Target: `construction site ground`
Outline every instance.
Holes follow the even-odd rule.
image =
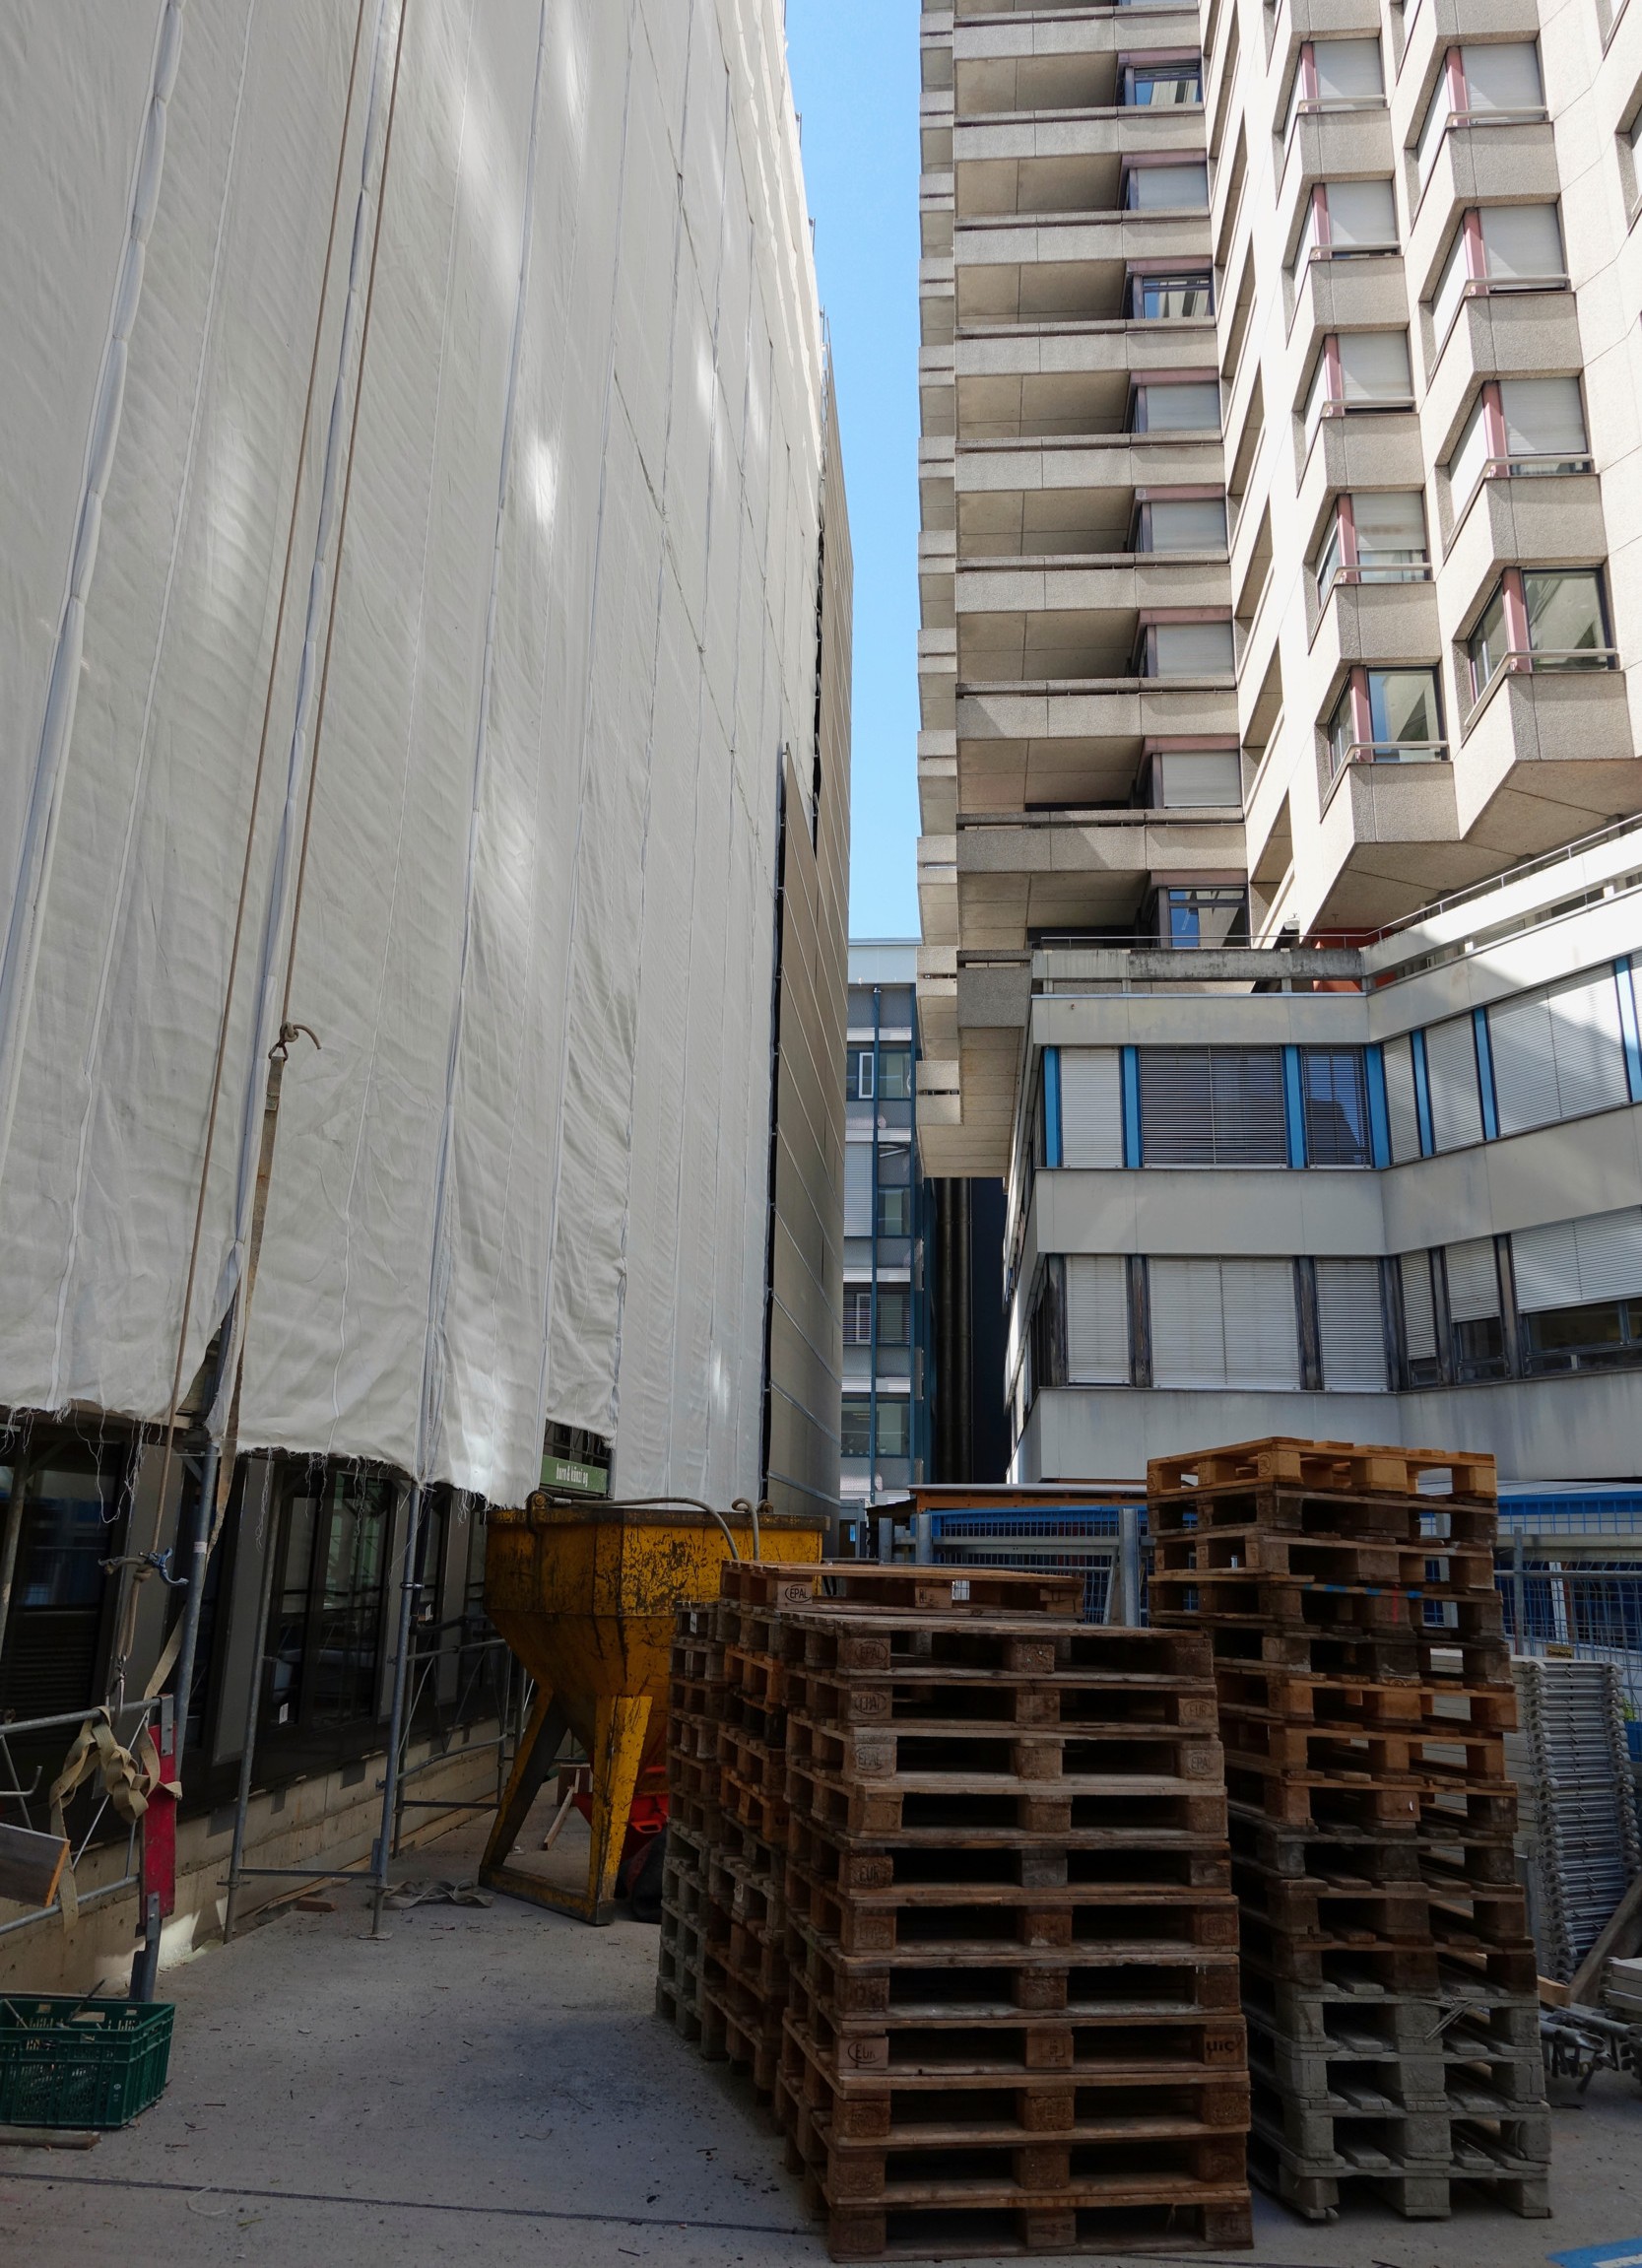
[[[0,2259],[31,2268],[202,2268],[242,2261],[270,2268],[457,2261],[481,2268],[559,2262],[601,2268],[641,2260],[690,2268],[767,2268],[825,2260],[824,2247],[749,2091],[725,2067],[707,2065],[652,2013],[657,1931],[624,1918],[600,1931],[503,1896],[487,1908],[429,1904],[389,1916],[387,1937],[370,1942],[368,1895],[356,1881],[329,1889],[333,1913],[280,1912],[226,1949],[207,1950],[162,1979],[178,2012],[167,2094],[142,2120],[82,2153],[0,2147]],[[1642,2257],[1642,2100],[1632,2082],[1600,2074],[1582,2103],[1554,2115],[1553,2220],[1526,2221],[1478,2205],[1443,2223],[1408,2223],[1370,2205],[1353,2207],[1334,2226],[1306,2226],[1257,2192],[1253,2253],[1171,2255],[1282,2268],[1529,2268],[1588,2245]],[[483,1833],[470,1825],[425,1847],[401,1869],[405,1878],[472,1878]],[[585,1866],[585,1833],[576,1822],[543,1865],[567,1882]]]

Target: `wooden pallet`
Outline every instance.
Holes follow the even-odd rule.
[[[788,1770],[798,1766],[826,1778],[868,1782],[954,1780],[982,1794],[1022,1779],[1050,1784],[1093,1777],[1219,1783],[1222,1778],[1220,1746],[1212,1726],[1117,1723],[991,1723],[975,1718],[895,1720],[864,1725],[817,1720],[795,1709],[789,1720],[786,1753]]]
[[[1470,2147],[1446,2168],[1410,2169],[1368,2159],[1346,2173],[1319,2171],[1287,2150],[1281,2137],[1259,2123],[1250,2136],[1249,2165],[1253,2179],[1301,2217],[1314,2222],[1333,2222],[1340,2217],[1342,2181],[1371,2185],[1375,2197],[1407,2220],[1438,2220],[1452,2217],[1454,2183],[1478,2184],[1494,2202],[1523,2218],[1549,2218],[1548,2165],[1529,2170],[1497,2161],[1478,2145]]]
[[[1303,1574],[1277,1574],[1249,1568],[1172,1569],[1162,1566],[1154,1570],[1148,1587],[1163,1615],[1232,1629],[1304,1630],[1326,1635],[1396,1636],[1405,1632],[1426,1644],[1452,1644],[1501,1635],[1502,1602],[1496,1590],[1431,1581],[1415,1585],[1313,1579]]]
[[[1504,2118],[1543,2108],[1545,2098],[1543,2059],[1538,2041],[1525,2050],[1500,2043],[1486,2029],[1453,2021],[1415,2047],[1391,2048],[1371,2030],[1361,2030],[1337,2013],[1327,2046],[1289,2039],[1268,2028],[1258,2014],[1248,2022],[1249,2067],[1276,2088],[1305,2102],[1336,2101],[1344,2109],[1438,2108],[1453,2116]]]
[[[1051,1781],[1005,1774],[990,1775],[982,1793],[964,1785],[958,1774],[907,1773],[894,1780],[869,1783],[820,1773],[804,1764],[788,1762],[787,1802],[793,1813],[814,1819],[841,1835],[878,1840],[933,1829],[950,1833],[1063,1839],[1080,1826],[1106,1815],[1147,1833],[1224,1836],[1225,1799],[1216,1782],[1167,1775],[1079,1773]]]
[[[791,1666],[837,1675],[891,1675],[928,1669],[966,1675],[1065,1679],[1086,1671],[1152,1688],[1206,1686],[1213,1681],[1208,1641],[1193,1630],[1144,1631],[1053,1623],[997,1614],[980,1623],[886,1610],[869,1618],[840,1616],[829,1609],[810,1608],[781,1619],[781,1655]]]
[[[1497,1542],[1498,1514],[1494,1502],[1393,1494],[1339,1494],[1274,1486],[1240,1485],[1155,1499],[1148,1508],[1148,1532],[1152,1542],[1185,1536],[1256,1530],[1266,1534],[1375,1541],[1393,1538],[1438,1553],[1454,1548],[1492,1549]]]
[[[1540,2052],[1539,1998],[1496,1986],[1464,1972],[1456,1978],[1444,1962],[1437,1993],[1363,1992],[1357,1980],[1306,1984],[1271,1975],[1255,1953],[1244,1955],[1242,2007],[1247,2021],[1293,2043],[1323,2050],[1333,2048],[1344,2030],[1359,2044],[1359,2052],[1396,2056],[1433,2052],[1435,2045],[1462,2038],[1479,2054],[1481,2041],[1503,2056],[1530,2057]]]
[[[1274,1930],[1343,1946],[1355,1942],[1427,1943],[1470,1951],[1485,1945],[1520,1951],[1530,1948],[1525,1894],[1514,1886],[1437,1886],[1420,1879],[1380,1885],[1366,1880],[1280,1876],[1244,1863],[1236,1868],[1237,1897],[1244,1910],[1263,1919]]]
[[[877,1890],[820,1880],[789,1857],[786,1909],[837,1943],[844,1953],[871,1953],[958,1941],[995,1940],[1002,1944],[1069,1946],[1096,1936],[1109,1924],[1118,1935],[1126,1934],[1123,1916],[1134,1911],[1193,1915],[1193,1942],[1236,1944],[1238,1910],[1228,1891],[1173,1882],[1144,1881],[1029,1887],[987,1881],[966,1884],[887,1883]]]
[[[1264,1662],[1221,1657],[1215,1664],[1220,1719],[1230,1713],[1355,1732],[1419,1729],[1427,1739],[1463,1739],[1470,1733],[1505,1734],[1515,1729],[1518,1714],[1514,1689],[1505,1685],[1472,1688],[1447,1679],[1386,1683],[1286,1668]]]
[[[1412,1944],[1384,1940],[1339,1941],[1326,1937],[1306,1938],[1277,1927],[1244,1904],[1241,1941],[1245,1968],[1256,1968],[1267,1976],[1303,1987],[1331,1985],[1375,1989],[1394,1995],[1436,1995],[1445,1984],[1467,1983],[1530,2000],[1538,1995],[1538,1968],[1531,1941],[1502,1946],[1475,1941],[1469,1946],[1447,1939]]]
[[[1449,2173],[1470,2141],[1486,2138],[1499,2168],[1527,2176],[1544,2173],[1550,2157],[1550,2113],[1543,2105],[1494,2106],[1481,2117],[1452,2108],[1446,2098],[1430,2104],[1387,2102],[1364,2108],[1332,2092],[1312,2098],[1272,2083],[1256,2066],[1253,2079],[1253,2110],[1266,2132],[1280,2138],[1292,2159],[1314,2175],[1347,2177],[1362,2170],[1369,2152],[1383,2161],[1386,2171],[1421,2168]]]
[[[1075,1883],[1100,1885],[1142,1878],[1149,1882],[1185,1882],[1210,1890],[1223,1889],[1230,1883],[1225,1839],[1216,1823],[1195,1832],[1161,1827],[1145,1819],[1075,1828],[1063,1836],[1025,1842],[1009,1826],[985,1829],[920,1828],[889,1837],[854,1834],[806,1813],[790,1821],[788,1849],[818,1880],[849,1889],[883,1889],[903,1883],[1052,1888]]]
[[[1417,1595],[1480,1592],[1493,1584],[1493,1544],[1441,1545],[1390,1537],[1366,1539],[1275,1532],[1259,1527],[1232,1527],[1159,1535],[1153,1543],[1153,1574],[1213,1573],[1298,1579],[1318,1584],[1401,1588]]]
[[[841,1726],[935,1722],[970,1726],[1195,1727],[1213,1737],[1217,1721],[1215,1686],[1209,1677],[1193,1685],[1165,1677],[1135,1678],[1100,1670],[1083,1670],[1054,1675],[904,1664],[893,1670],[874,1673],[786,1668],[783,1696],[794,1709],[814,1722]]]
[[[1294,1487],[1353,1495],[1379,1493],[1496,1501],[1498,1496],[1495,1459],[1474,1453],[1276,1437],[1148,1461],[1148,1498],[1153,1500],[1249,1484]]]
[[[1247,1710],[1227,1702],[1219,1712],[1226,1764],[1253,1770],[1350,1783],[1366,1780],[1511,1797],[1516,1783],[1507,1775],[1504,1735],[1449,1723],[1351,1726],[1286,1722],[1264,1710]]]
[[[916,1613],[947,1612],[967,1615],[1049,1616],[1077,1620],[1083,1612],[1083,1575],[978,1568],[946,1568],[921,1565],[896,1566],[841,1562],[795,1565],[759,1562],[731,1562],[722,1569],[720,1595],[725,1600],[785,1615],[821,1600],[837,1609],[895,1609]]]

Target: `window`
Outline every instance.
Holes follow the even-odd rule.
[[[1226,548],[1225,502],[1222,495],[1199,498],[1151,497],[1138,506],[1135,551],[1144,554],[1204,551],[1220,552]]]
[[[1424,762],[1438,760],[1445,752],[1434,670],[1366,670],[1355,666],[1327,726],[1332,779],[1350,762]]]
[[[1474,1020],[1467,1014],[1433,1025],[1422,1034],[1433,1147],[1436,1154],[1473,1145],[1482,1140],[1482,1124]]]
[[[1407,1376],[1410,1387],[1440,1385],[1442,1375],[1437,1344],[1436,1313],[1429,1252],[1421,1251],[1402,1255],[1400,1268]]]
[[[912,1093],[912,1054],[907,1048],[881,1048],[878,1065],[878,1089],[880,1100],[908,1100]]]
[[[1391,180],[1365,180],[1320,182],[1315,185],[1293,264],[1296,279],[1300,278],[1309,261],[1397,251],[1399,240]]]
[[[1130,278],[1130,315],[1136,320],[1209,319],[1214,313],[1212,277],[1207,269],[1165,274],[1140,274]]]
[[[887,1347],[905,1348],[911,1344],[911,1295],[908,1289],[901,1287],[881,1287],[878,1297],[878,1344]]]
[[[1537,290],[1565,285],[1568,277],[1556,205],[1543,204],[1489,207],[1466,212],[1432,296],[1430,316],[1438,349],[1447,338],[1467,295],[1505,290]]]
[[[877,1433],[876,1457],[887,1459],[904,1458],[910,1455],[910,1402],[905,1397],[879,1397],[877,1415]]]
[[[1509,1367],[1505,1347],[1497,1258],[1492,1237],[1484,1236],[1447,1247],[1445,1260],[1455,1377],[1466,1382],[1508,1375]]]
[[[1418,491],[1357,491],[1339,498],[1335,521],[1318,562],[1317,585],[1320,604],[1326,600],[1335,582],[1416,581],[1429,579],[1430,569],[1422,493]]]
[[[1331,334],[1323,343],[1306,405],[1305,430],[1308,446],[1321,417],[1377,412],[1412,407],[1412,382],[1406,330]]]
[[[1380,1265],[1373,1259],[1318,1259],[1315,1264],[1319,1343],[1323,1386],[1330,1391],[1386,1391],[1389,1383]]]
[[[1218,383],[1212,378],[1181,381],[1149,380],[1135,384],[1131,403],[1130,426],[1131,432],[1220,432],[1221,419]]]
[[[1229,618],[1204,622],[1157,622],[1145,627],[1142,637],[1140,675],[1149,678],[1188,678],[1230,675],[1234,665],[1233,634]]]
[[[843,1316],[843,1344],[847,1347],[866,1347],[872,1345],[872,1293],[870,1289],[852,1289],[845,1291]]]
[[[1612,970],[1606,967],[1493,1006],[1486,1012],[1500,1135],[1625,1103],[1630,1100],[1617,985]]]
[[[1292,93],[1288,123],[1304,111],[1360,108],[1384,104],[1384,84],[1380,45],[1377,37],[1310,40],[1302,45]]]
[[[1507,568],[1471,635],[1467,647],[1473,699],[1478,701],[1502,669],[1556,671],[1609,668],[1616,658],[1609,641],[1602,578],[1595,570],[1553,570]]]
[[[17,1546],[9,1612],[0,1634],[0,1704],[12,1716],[49,1715],[87,1707],[102,1697],[108,1634],[104,1622],[114,1591],[102,1564],[122,1551],[125,1452],[113,1443],[102,1449],[59,1438],[52,1447],[16,1445],[11,1452],[19,1461],[0,1465],[0,1534],[8,1512],[17,1519]],[[61,1748],[44,1778],[61,1763]]]
[[[1483,478],[1588,473],[1592,466],[1578,379],[1572,377],[1491,380],[1484,383],[1447,468],[1456,517],[1462,514]]]
[[[1207,163],[1200,162],[1170,162],[1147,163],[1131,162],[1125,174],[1123,207],[1131,211],[1171,211],[1207,209],[1209,202]]]
[[[1293,1264],[1288,1260],[1159,1259],[1149,1262],[1153,1383],[1159,1388],[1291,1390],[1300,1385],[1298,1335]]]
[[[872,1454],[872,1402],[869,1396],[844,1395],[841,1404],[841,1429],[840,1449],[843,1457],[870,1458]]]
[[[1201,950],[1248,942],[1247,891],[1235,885],[1171,885],[1157,892],[1155,905],[1158,943],[1171,950]]]
[[[878,1193],[876,1233],[880,1237],[898,1239],[910,1237],[912,1232],[912,1194],[909,1188],[881,1188]]]
[[[1286,1165],[1287,1151],[1281,1052],[1278,1047],[1151,1047],[1139,1051],[1143,1159],[1147,1166]]]
[[[375,1723],[389,1537],[397,1495],[396,1483],[364,1474],[355,1467],[318,1464],[301,1468],[284,1498],[277,1534],[268,1676],[264,1691],[265,1724],[296,1735]]]
[[[1386,1084],[1390,1145],[1394,1165],[1420,1158],[1421,1147],[1410,1036],[1405,1035],[1385,1044],[1381,1053]]]
[[[1239,750],[1231,749],[1197,752],[1170,752],[1153,756],[1152,801],[1155,808],[1206,808],[1242,810],[1242,770]]]
[[[1117,1048],[1063,1048],[1059,1051],[1062,1164],[1069,1168],[1121,1167],[1124,1162],[1121,1058]]]
[[[1361,1049],[1300,1048],[1299,1062],[1307,1163],[1315,1167],[1365,1167],[1371,1164],[1365,1068]]]
[[[851,1047],[846,1054],[846,1101],[872,1101],[875,1094],[875,1051],[872,1047],[862,1048]]]
[[[1067,1378],[1071,1384],[1128,1384],[1131,1376],[1129,1333],[1128,1263],[1121,1255],[1073,1255],[1066,1260]]]
[[[1532,1372],[1603,1367],[1638,1360],[1642,1353],[1642,1209],[1627,1209],[1516,1233],[1511,1239],[1526,1368]]]
[[[1124,106],[1182,106],[1202,103],[1202,58],[1194,57],[1143,65],[1131,64],[1123,69],[1121,100]]]
[[[1416,167],[1423,187],[1450,127],[1538,119],[1545,114],[1537,47],[1534,41],[1469,44],[1449,49],[1439,70],[1436,83],[1416,144]]]
[[[851,1141],[845,1147],[845,1180],[844,1233],[847,1237],[870,1237],[873,1234],[873,1175],[874,1154],[870,1142]]]

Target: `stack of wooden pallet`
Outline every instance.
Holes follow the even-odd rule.
[[[975,2249],[1055,2252],[1247,2242],[1248,2087],[1212,1669],[1201,1638],[1082,1627],[1079,1579],[918,1568],[775,1569],[732,1568],[709,1632],[698,1609],[681,1616],[673,1695],[674,1800],[658,2005],[705,2053],[739,2060],[759,2092],[773,2078],[775,2107],[835,2258]]]
[[[1445,2217],[1454,2179],[1478,2183],[1520,2215],[1547,2212],[1548,2133],[1539,2036],[1536,1962],[1512,1856],[1516,1805],[1503,1755],[1515,1704],[1493,1575],[1496,1481],[1489,1458],[1277,1439],[1150,1464],[1151,1623],[1207,1633],[1213,1643],[1226,1769],[1254,2096],[1253,2169],[1265,2185],[1309,2219],[1335,2218],[1343,2180],[1368,2179],[1406,2216]]]

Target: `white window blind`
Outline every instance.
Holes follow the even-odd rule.
[[[1469,1014],[1428,1028],[1424,1038],[1433,1144],[1437,1153],[1479,1142],[1483,1134],[1474,1026]]]
[[[1128,176],[1128,207],[1132,210],[1201,209],[1209,204],[1207,165],[1189,163],[1132,167]]]
[[[1371,1259],[1320,1259],[1315,1263],[1319,1338],[1324,1388],[1333,1391],[1385,1391],[1388,1380],[1379,1264]]]
[[[1642,1208],[1627,1207],[1615,1212],[1516,1232],[1511,1239],[1519,1308],[1525,1313],[1642,1297]]]
[[[854,1142],[845,1144],[845,1210],[844,1234],[851,1236],[870,1236],[873,1233],[873,1149],[871,1143]]]
[[[1408,1353],[1412,1361],[1430,1359],[1436,1355],[1435,1310],[1428,1252],[1418,1251],[1402,1255],[1401,1267],[1405,1335]]]
[[[1068,1381],[1072,1384],[1128,1384],[1131,1375],[1130,1361],[1127,1263],[1120,1255],[1071,1255],[1066,1262]]]
[[[1155,1386],[1192,1388],[1234,1387],[1257,1390],[1289,1390],[1299,1387],[1299,1364],[1292,1262],[1281,1260],[1155,1259],[1150,1264],[1152,1373]]]
[[[1150,551],[1222,550],[1226,542],[1225,505],[1221,497],[1194,499],[1166,499],[1151,501],[1147,508]]]
[[[1329,102],[1368,102],[1383,95],[1384,85],[1379,39],[1375,38],[1319,39],[1313,46],[1319,100]]]
[[[1338,342],[1344,382],[1344,399],[1349,406],[1372,406],[1381,402],[1403,403],[1412,400],[1412,389],[1407,333],[1402,330],[1341,334]]]
[[[1480,216],[1486,274],[1491,282],[1535,282],[1562,277],[1566,271],[1557,208],[1552,204],[1483,207]]]
[[[1061,1160],[1067,1167],[1122,1167],[1123,1152],[1121,1055],[1117,1048],[1060,1048],[1061,1113]]]
[[[1204,623],[1166,623],[1153,626],[1155,672],[1157,678],[1229,674],[1233,667],[1232,630],[1228,620]]]
[[[1425,182],[1436,160],[1449,126],[1453,108],[1445,64],[1439,67],[1431,98],[1419,134],[1416,149],[1416,170],[1421,185]]]
[[[1459,311],[1469,275],[1463,225],[1456,233],[1433,293],[1431,304],[1433,331],[1439,346],[1445,339]]]
[[[1386,1043],[1383,1051],[1389,1130],[1393,1162],[1398,1164],[1420,1158],[1421,1153],[1411,1041],[1407,1035]]]
[[[1331,246],[1337,250],[1395,247],[1399,239],[1391,180],[1331,181],[1325,185]]]
[[[1446,1263],[1450,1315],[1455,1323],[1496,1318],[1500,1311],[1499,1282],[1493,1238],[1485,1236],[1447,1246]]]
[[[1488,1023],[1500,1131],[1505,1134],[1627,1102],[1629,1096],[1617,989],[1611,971],[1605,968],[1501,1004],[1488,1010]]]
[[[1217,807],[1242,809],[1241,762],[1237,749],[1220,751],[1165,754],[1158,759],[1163,807]]]
[[[1454,506],[1457,514],[1470,500],[1483,476],[1484,467],[1489,457],[1489,439],[1484,400],[1479,395],[1449,462],[1448,470]]]
[[[1493,111],[1532,111],[1543,108],[1543,96],[1536,43],[1532,41],[1467,44],[1461,50],[1468,112],[1475,113]]]
[[[1136,431],[1219,431],[1221,422],[1218,383],[1213,379],[1175,382],[1149,382],[1138,388]]]
[[[1583,457],[1589,450],[1579,381],[1571,376],[1546,378],[1515,378],[1502,381],[1500,390],[1508,452],[1512,454]]]

